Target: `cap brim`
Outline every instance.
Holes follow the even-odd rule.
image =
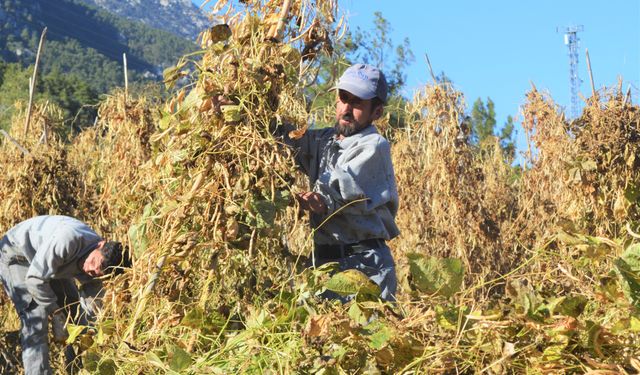
[[[345,90],[361,99],[366,100],[372,99],[377,96],[376,93],[371,93],[371,92],[356,85],[351,84],[347,82],[340,82],[333,88],[336,89]]]

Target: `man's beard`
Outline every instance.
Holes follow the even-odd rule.
[[[346,117],[352,122],[346,125],[341,125],[339,119],[336,122],[334,126],[337,135],[341,135],[345,137],[351,136],[357,133],[365,127],[355,121],[353,117],[351,116],[343,116],[343,120]]]
[[[337,135],[341,135],[345,137],[348,137],[356,133],[357,133],[356,125],[353,123],[346,125],[341,125],[338,120],[334,126]]]

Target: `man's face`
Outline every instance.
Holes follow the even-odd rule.
[[[372,109],[372,99],[364,100],[344,90],[338,90],[338,96],[336,106],[336,123],[335,127],[337,134],[347,137],[356,133],[368,125],[373,121],[377,120],[382,114],[382,105]]]
[[[88,275],[92,277],[99,277],[104,275],[102,267],[103,262],[105,257],[101,251],[101,249],[105,242],[101,242],[96,249],[92,250],[85,259],[82,263],[81,267],[84,272]]]

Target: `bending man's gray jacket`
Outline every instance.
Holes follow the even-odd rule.
[[[394,220],[398,209],[398,195],[391,158],[389,142],[379,134],[374,126],[370,125],[355,134],[337,141],[334,128],[314,129],[308,130],[300,140],[293,140],[286,136],[285,141],[299,150],[295,159],[309,177],[311,189],[323,197],[328,208],[325,215],[311,214],[311,225],[316,229],[314,233],[314,242],[321,245],[348,244],[370,239],[380,239],[389,240],[400,234]]]
[[[8,261],[20,262],[26,259],[29,264],[25,282],[31,297],[50,314],[59,308],[56,295],[48,282],[54,279],[70,279],[75,278],[81,285],[81,295],[88,297],[95,297],[101,289],[101,282],[84,273],[77,261],[97,247],[102,238],[84,223],[76,219],[65,216],[39,216],[20,223],[7,232],[6,237],[10,243],[5,249]],[[32,301],[23,301],[28,304]]]

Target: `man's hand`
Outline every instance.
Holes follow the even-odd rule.
[[[315,192],[304,192],[302,193],[297,193],[295,196],[300,205],[302,209],[318,214],[325,214],[327,211],[327,207],[322,196]]]
[[[69,336],[68,332],[65,325],[66,321],[65,314],[62,312],[55,312],[51,317],[51,322],[53,333],[54,341],[58,343],[65,343]]]

